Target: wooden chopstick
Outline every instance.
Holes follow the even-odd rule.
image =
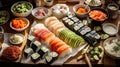
[[[87,55],[88,54],[85,54],[85,58],[89,66],[90,67],[92,67],[92,65]]]

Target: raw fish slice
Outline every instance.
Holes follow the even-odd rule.
[[[60,54],[67,49],[71,47],[67,45],[63,45],[59,47],[58,48],[57,50],[58,54]]]
[[[72,51],[71,47],[70,47],[66,49],[60,53],[59,57],[61,58],[71,54],[72,52]]]
[[[46,26],[50,24],[48,23],[51,23],[51,21],[58,20],[56,17],[50,17],[46,19],[44,23],[45,23]]]
[[[45,29],[47,28],[42,24],[37,24],[33,27],[32,28],[32,32],[35,32],[36,30]]]
[[[56,50],[57,52],[57,49],[64,45],[66,45],[64,42],[60,41],[58,42],[56,42],[58,43],[53,46],[55,47],[52,47],[52,50]]]
[[[55,36],[53,33],[49,33],[41,37],[42,39],[42,40],[46,41],[49,37],[54,36]]]

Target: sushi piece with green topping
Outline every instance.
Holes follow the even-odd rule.
[[[31,55],[31,60],[35,63],[40,60],[40,54],[36,53],[35,53]]]
[[[43,46],[39,48],[38,48],[36,52],[38,52],[41,56],[41,58],[43,58],[45,54],[49,52],[49,49]]]
[[[28,48],[24,50],[24,55],[27,59],[33,52],[33,49],[32,48]]]
[[[31,35],[29,35],[27,41],[27,45],[30,46],[31,44],[35,39],[35,37]]]
[[[35,41],[31,44],[31,48],[32,48],[35,53],[36,51],[40,46],[41,48],[41,43],[40,42],[36,40],[37,41]]]

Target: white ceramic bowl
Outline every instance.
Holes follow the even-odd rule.
[[[12,26],[12,20],[10,23],[10,27],[14,30],[19,32],[23,31],[27,28],[29,27],[30,23],[28,19],[26,18],[14,18],[17,19],[22,19],[26,21],[27,23],[27,25],[23,28],[17,29]]]
[[[104,23],[102,26],[104,32],[110,35],[111,36],[116,35],[118,32],[118,28],[115,24],[109,23]]]
[[[24,1],[21,1],[14,3],[11,8],[11,11],[14,16],[19,17],[26,17],[31,14],[33,7],[33,6],[30,2]],[[31,9],[28,11],[24,13],[18,13],[13,11],[13,7],[19,3],[27,3],[31,5]]]
[[[20,33],[11,35],[9,39],[9,42],[14,45],[21,44],[24,40],[24,35],[22,34],[18,34]],[[10,39],[14,39],[13,38],[14,35],[17,35],[21,37],[22,38],[21,41],[15,43]]]
[[[111,40],[118,39],[117,37],[113,37],[106,39],[103,43],[103,47],[106,54],[108,56],[114,59],[120,59],[120,57],[115,56],[115,54],[111,54],[105,47],[107,42],[110,42]]]
[[[36,18],[39,19],[43,19],[47,17],[49,13],[49,10],[47,8],[41,7],[36,7],[38,8],[34,8],[32,11],[32,15]],[[39,9],[43,9],[45,11],[46,15],[44,16],[35,16],[35,14]]]
[[[69,11],[69,7],[65,4],[58,4],[54,5],[52,8],[51,6],[52,15],[58,18],[62,18],[66,16],[67,15]]]
[[[89,12],[90,12],[90,7],[86,5],[82,4],[78,4],[74,6],[73,9],[74,13],[80,18],[84,18],[87,17]],[[77,8],[81,8],[79,7],[86,8],[87,12],[88,13],[82,14],[75,12],[79,9]]]

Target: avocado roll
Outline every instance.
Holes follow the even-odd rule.
[[[49,49],[43,46],[41,46],[41,47],[37,49],[37,51],[41,56],[41,58],[43,58],[45,54],[49,52]]]
[[[41,43],[40,42],[36,40],[37,41],[35,41],[31,44],[31,48],[32,48],[35,53],[37,49],[37,48],[41,47]]]
[[[31,35],[29,35],[27,41],[27,45],[30,46],[31,44],[35,39],[35,37]]]
[[[33,53],[31,56],[31,60],[35,63],[40,60],[40,54],[36,53]]]
[[[32,48],[28,48],[24,50],[24,55],[27,59],[33,52]]]

